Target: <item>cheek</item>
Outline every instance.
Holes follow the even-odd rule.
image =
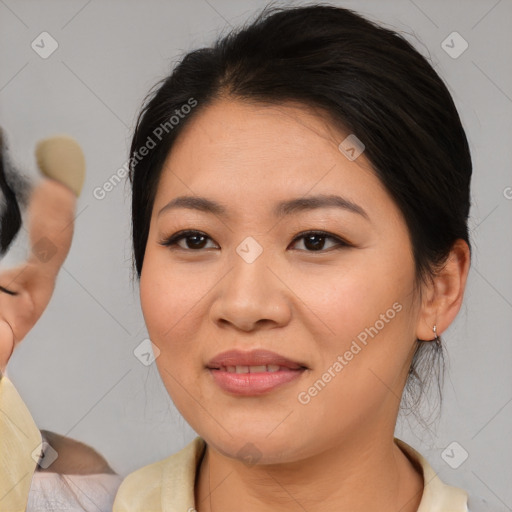
[[[193,359],[185,357],[191,354],[194,349],[194,344],[190,341],[199,326],[200,318],[205,313],[201,308],[205,295],[210,287],[207,280],[197,272],[192,272],[182,268],[178,265],[170,265],[165,256],[165,251],[149,251],[145,257],[140,280],[140,295],[141,305],[145,321],[151,340],[161,351],[157,363],[165,362],[166,366],[191,363]]]
[[[348,270],[333,268],[324,269],[320,272],[310,272],[297,275],[293,287],[294,291],[313,314],[314,321],[319,330],[320,342],[327,346],[334,344],[337,351],[347,342],[359,336],[363,340],[367,331],[376,325],[378,331],[389,331],[392,323],[398,328],[395,318],[407,315],[403,312],[408,304],[412,275],[405,261],[402,266],[376,259],[372,261],[353,262]],[[397,309],[402,309],[401,315],[397,314]]]
[[[191,338],[198,328],[200,299],[205,294],[193,273],[170,271],[167,265],[158,265],[156,258],[150,256],[145,260],[140,280],[140,300],[147,329],[151,340],[160,351],[156,364],[166,390],[176,406],[184,416],[194,418],[194,403],[187,400],[189,393],[184,393],[184,389],[195,389],[193,384],[199,370],[200,354],[193,352],[199,350]]]
[[[354,410],[371,409],[370,404],[378,404],[391,388],[396,395],[400,393],[400,381],[413,344],[413,309],[411,289],[414,275],[413,262],[407,257],[396,259],[372,258],[373,262],[365,261],[360,265],[353,265],[350,271],[340,273],[330,270],[330,280],[321,279],[318,275],[303,279],[297,292],[309,309],[315,313],[315,322],[319,329],[324,326],[323,330],[316,340],[319,355],[314,372],[309,380],[309,385],[321,380],[317,387],[322,389],[322,397],[316,400],[316,406],[322,408],[329,402],[349,406]],[[322,382],[328,383],[324,390]]]

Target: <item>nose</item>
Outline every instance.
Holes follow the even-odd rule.
[[[291,304],[293,294],[285,283],[278,266],[272,263],[269,258],[264,257],[264,253],[250,264],[236,254],[233,260],[233,264],[231,269],[219,283],[211,309],[211,319],[222,328],[230,325],[239,330],[248,332],[260,328],[273,328],[285,325],[291,320]]]

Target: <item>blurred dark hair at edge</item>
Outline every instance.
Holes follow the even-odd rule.
[[[21,208],[24,208],[27,204],[30,187],[29,181],[24,177],[15,169],[10,160],[7,151],[7,144],[5,134],[0,127],[0,257],[3,257],[18,233],[22,225],[22,215]]]
[[[471,247],[467,223],[470,206],[470,184],[472,164],[468,142],[455,105],[446,85],[429,62],[401,34],[375,23],[351,10],[320,3],[290,7],[273,6],[270,2],[257,16],[255,20],[220,37],[213,46],[188,52],[180,60],[170,74],[157,83],[147,96],[138,117],[131,144],[129,181],[132,187],[132,232],[135,270],[140,278],[156,189],[164,163],[178,135],[191,120],[217,99],[229,99],[275,105],[293,102],[320,109],[334,125],[357,136],[365,146],[365,154],[377,175],[401,211],[408,226],[416,269],[416,285],[433,278],[446,261],[454,242],[461,238]],[[444,368],[443,344],[418,340],[401,404],[401,413],[411,413],[428,429],[437,407],[419,414],[420,398],[434,387],[441,405]],[[197,106],[163,137],[144,159],[136,158],[137,151],[191,98],[197,101]]]

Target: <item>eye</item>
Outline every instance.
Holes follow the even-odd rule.
[[[293,240],[292,244],[299,240],[304,239],[304,246],[309,249],[307,252],[322,252],[325,248],[325,240],[329,239],[335,243],[331,248],[349,247],[350,244],[338,237],[326,232],[322,231],[308,231],[300,234]]]
[[[205,240],[210,239],[206,234],[199,231],[191,230],[184,230],[186,231],[181,231],[164,240],[160,241],[159,244],[168,247],[177,246],[182,249],[187,250],[194,250],[203,249],[205,245]],[[178,244],[181,240],[185,240],[189,247],[184,247]]]
[[[212,240],[205,233],[194,230],[185,230],[177,233],[159,242],[162,246],[170,247],[177,246],[181,249],[186,250],[200,250],[206,247],[207,240]],[[329,233],[322,231],[308,231],[300,234],[292,240],[292,245],[304,238],[304,247],[306,247],[306,252],[321,252],[325,250],[325,241],[328,239],[335,243],[330,248],[350,247],[350,244],[338,237]],[[181,240],[185,240],[186,246],[180,245]]]

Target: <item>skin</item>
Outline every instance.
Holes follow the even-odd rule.
[[[195,493],[197,511],[236,511],[291,510],[416,511],[423,491],[423,477],[393,441],[399,403],[417,339],[432,339],[434,323],[440,335],[454,319],[461,305],[469,264],[469,251],[465,242],[457,241],[444,269],[419,291],[414,288],[415,269],[409,235],[402,215],[363,155],[351,162],[337,148],[347,134],[334,129],[320,113],[295,104],[271,106],[224,98],[200,111],[180,134],[164,166],[155,199],[140,283],[141,304],[151,340],[161,351],[156,361],[166,388],[184,418],[208,445],[197,475]],[[260,348],[274,351],[309,367],[299,378],[262,396],[240,397],[219,389],[205,365],[216,354],[234,348],[245,350]],[[307,406],[298,402],[298,393],[308,389],[349,347],[358,334],[374,324],[396,302],[403,307]],[[296,213],[280,219],[271,214],[276,202],[318,194],[338,194],[364,208],[368,217],[333,207]],[[199,195],[225,204],[230,218],[183,208],[157,213],[172,199],[181,195]],[[326,237],[321,251],[297,236],[305,230],[324,230],[350,243],[336,249],[336,241]],[[195,229],[207,235],[206,244],[197,250],[189,237],[168,248],[160,242],[183,229]],[[236,253],[236,247],[249,235],[262,246],[263,253],[250,265]],[[259,455],[255,465],[245,464],[240,451],[249,441]]]

